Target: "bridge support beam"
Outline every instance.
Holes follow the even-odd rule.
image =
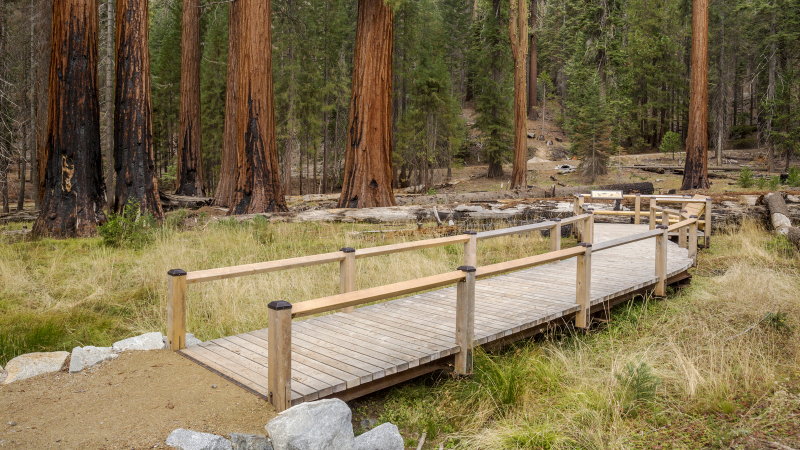
[[[174,351],[185,349],[186,321],[186,297],[187,287],[186,278],[187,272],[181,269],[172,269],[168,271],[169,278],[168,291],[168,315],[167,320],[168,324],[167,337],[167,342],[170,349]]]
[[[662,234],[656,237],[655,262],[655,273],[658,279],[655,289],[654,295],[659,296],[666,296],[667,264],[667,253],[668,231],[668,226],[660,225],[656,228],[662,230]],[[665,212],[665,217],[668,217]]]
[[[576,303],[582,308],[576,313],[575,320],[575,327],[581,329],[588,330],[591,321],[590,317],[591,311],[591,253],[592,247],[592,243],[580,243],[579,245],[585,248],[585,252],[577,256]]]
[[[455,355],[454,370],[456,374],[464,376],[472,374],[473,368],[474,325],[476,270],[474,266],[462,266],[457,269],[463,271],[465,275],[465,279],[457,283],[456,329],[456,344],[460,347],[460,351]]]
[[[268,304],[269,311],[268,322],[268,386],[270,403],[274,406],[277,412],[281,412],[291,407],[291,335],[292,305],[285,301],[274,301]]]

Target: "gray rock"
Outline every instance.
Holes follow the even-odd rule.
[[[269,434],[274,450],[353,450],[354,446],[353,441],[354,437],[351,421],[351,411],[345,403],[338,399],[329,399],[301,404],[288,409],[272,420],[265,427]]]
[[[166,444],[180,450],[232,450],[232,446],[231,442],[224,438],[213,434],[197,432],[180,428],[173,431],[166,440]]]
[[[188,347],[194,346],[203,342],[191,333],[185,333],[185,346]],[[162,339],[164,349],[168,349],[168,343],[167,336],[163,336]]]
[[[161,332],[152,332],[129,338],[116,342],[112,345],[112,349],[116,354],[124,351],[139,350],[158,350],[164,348]]]
[[[385,423],[359,436],[354,438],[354,450],[404,450],[404,440],[400,434],[398,428],[393,424],[389,423]]]
[[[266,436],[236,433],[230,433],[230,437],[232,444],[232,450],[273,450],[273,448]]]
[[[71,373],[75,373],[91,367],[107,360],[113,359],[119,356],[112,351],[111,347],[101,347],[88,346],[84,347],[74,347],[70,360],[69,371]]]
[[[65,351],[60,352],[34,353],[24,354],[13,359],[6,364],[6,377],[2,384],[8,384],[12,382],[21,380],[45,373],[60,371],[70,353]]]
[[[378,423],[379,422],[375,419],[369,418],[365,418],[360,422],[360,426],[366,430],[369,430],[375,427]]]

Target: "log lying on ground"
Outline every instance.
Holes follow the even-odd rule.
[[[763,201],[769,210],[771,223],[777,235],[785,235],[796,247],[800,248],[800,228],[792,226],[791,218],[789,210],[783,196],[780,192],[764,194]]]
[[[17,222],[22,222],[35,221],[38,217],[40,211],[26,211],[22,210],[24,211],[19,211],[7,213],[0,213],[0,224],[3,224]]]
[[[195,209],[210,205],[214,199],[213,197],[198,197],[177,195],[160,191],[159,193],[162,206],[164,210],[171,210],[181,208]]]

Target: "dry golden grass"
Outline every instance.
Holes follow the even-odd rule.
[[[357,234],[353,232],[380,228],[376,225],[313,223],[273,224],[263,221],[240,223],[224,220],[186,231],[165,228],[158,231],[154,242],[139,249],[107,247],[101,239],[43,240],[30,242],[0,243],[0,312],[0,365],[17,354],[38,350],[70,349],[75,345],[108,345],[116,339],[147,331],[166,331],[167,289],[168,269],[179,268],[189,271],[266,261],[336,251],[342,247],[362,248],[422,239],[417,235]],[[339,264],[330,264],[286,271],[189,285],[187,329],[205,340],[267,327],[267,303],[281,299],[294,303],[339,293]],[[462,263],[463,247],[461,244],[357,260],[356,288],[360,289],[452,271]],[[525,237],[506,237],[479,242],[479,264],[488,264],[547,251],[547,238],[536,233]]]

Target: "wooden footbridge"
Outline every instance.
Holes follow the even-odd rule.
[[[458,374],[468,375],[472,369],[472,352],[475,346],[497,347],[534,335],[552,324],[573,321],[577,328],[589,328],[592,314],[603,313],[615,304],[652,290],[657,297],[665,295],[666,286],[689,278],[687,270],[696,262],[698,227],[705,229],[706,245],[710,231],[710,213],[705,197],[649,196],[649,226],[638,224],[645,217],[637,194],[633,211],[612,211],[633,216],[635,224],[594,224],[595,215],[610,213],[591,209],[592,196],[576,196],[574,216],[511,228],[355,250],[351,248],[325,254],[238,266],[189,272],[178,269],[170,270],[168,344],[175,351],[271,402],[279,412],[298,403],[329,397],[352,399],[438,369],[451,369]],[[185,347],[185,305],[188,284],[336,262],[340,263],[340,294],[293,304],[283,301],[269,303],[268,328]],[[464,245],[464,265],[452,272],[358,291],[354,291],[355,259],[460,243]],[[550,252],[477,268],[477,240],[549,230]],[[572,248],[561,249],[561,230],[569,224],[581,243]],[[657,206],[659,202],[684,204],[687,209],[675,210]],[[679,236],[677,245],[669,240],[670,233]],[[318,316],[300,322],[291,319],[314,315]],[[697,219],[705,212],[705,220]],[[396,298],[382,303],[373,302]]]

